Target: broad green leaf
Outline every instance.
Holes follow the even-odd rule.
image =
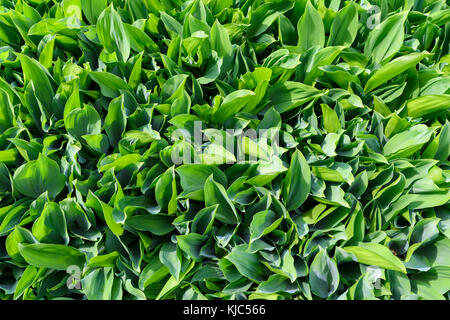
[[[410,235],[409,240],[409,246],[405,260],[407,263],[411,258],[412,254],[420,247],[424,246],[434,241],[439,235],[439,231],[437,227],[440,220],[432,218],[428,218],[420,221],[415,225]]]
[[[116,53],[117,58],[121,61],[126,62],[130,54],[130,39],[121,17],[113,7],[115,6],[111,5],[101,13],[96,23],[96,29],[98,37],[101,43],[109,53]]]
[[[15,113],[9,96],[7,92],[4,90],[0,88],[0,131],[4,132],[7,129],[11,127],[15,126],[16,121],[15,120]]]
[[[40,154],[37,160],[33,160],[21,166],[15,171],[13,179],[15,188],[24,195],[33,198],[38,198],[43,192],[48,192],[49,197],[53,199],[62,191],[65,185],[65,177],[61,172],[59,165],[55,161],[48,157]]]
[[[66,221],[64,213],[58,204],[53,202],[50,202],[45,204],[43,211],[33,224],[32,229],[33,236],[41,243],[54,243],[69,244],[69,234],[68,236]]]
[[[96,256],[90,259],[88,265],[91,267],[115,267],[117,259],[119,256],[119,251],[115,251],[108,254]]]
[[[89,300],[114,300],[114,291],[116,291],[115,286],[117,286],[116,282],[120,281],[121,279],[115,278],[113,268],[109,267],[105,268],[99,268],[94,270],[85,276],[82,280],[82,289],[84,293]]]
[[[377,25],[370,33],[364,47],[364,55],[369,58],[375,63],[381,63],[391,59],[396,54],[403,44],[405,31],[404,25],[407,18],[407,12],[401,12],[392,15],[380,24]]]
[[[262,237],[276,229],[282,221],[282,217],[279,217],[276,213],[271,210],[266,210],[255,214],[250,224],[250,241],[252,242]]]
[[[86,205],[90,207],[95,208],[103,213],[103,216],[108,227],[114,234],[118,236],[122,235],[124,231],[123,226],[125,217],[123,212],[112,207],[98,198],[95,194],[90,191],[87,198]]]
[[[227,30],[222,26],[218,20],[216,20],[213,25],[211,29],[211,45],[212,49],[216,51],[220,57],[225,57],[230,58],[233,52],[233,48],[229,38]]]
[[[215,218],[218,206],[218,204],[216,205],[212,205],[214,206],[204,208],[198,212],[197,213],[194,218],[192,222],[191,228],[192,232],[200,234],[207,234],[211,229],[213,225]]]
[[[138,52],[146,51],[147,52],[160,52],[159,48],[155,42],[145,32],[139,28],[134,26],[135,25],[124,24],[125,30],[129,38],[130,44],[131,49]]]
[[[127,225],[137,230],[143,231],[147,231],[153,234],[160,236],[164,235],[171,232],[175,228],[172,224],[172,220],[169,216],[163,215],[157,214],[159,215],[146,214],[148,215],[137,215],[130,217],[126,219],[126,225]]]
[[[134,65],[130,75],[129,77],[128,84],[131,88],[136,89],[139,85],[141,83],[142,63],[143,55],[143,51],[139,56]]]
[[[298,42],[298,46],[300,50],[305,51],[311,47],[316,46],[323,47],[325,43],[325,32],[323,23],[322,18],[316,8],[312,5],[310,1],[308,0],[305,10],[304,14],[298,22],[297,28],[299,40]]]
[[[208,177],[212,174],[215,181],[224,186],[227,184],[227,178],[221,170],[216,167],[211,165],[197,164],[187,164],[179,166],[175,169],[177,173],[180,177],[180,184],[184,191],[183,194],[189,194],[189,197],[195,200],[204,201],[204,194],[203,190],[204,184]]]
[[[419,150],[423,145],[429,141],[434,130],[422,124],[418,124],[404,131],[393,136],[385,145],[383,149],[385,156],[392,158],[407,157]]]
[[[269,279],[263,282],[258,286],[257,291],[263,293],[268,293],[283,292],[292,293],[298,290],[298,288],[290,282],[288,278],[282,276],[277,274],[276,274],[269,276]]]
[[[182,25],[175,19],[169,15],[165,12],[160,12],[161,17],[161,21],[164,23],[166,29],[172,37],[173,38],[178,35],[182,35]]]
[[[176,237],[178,247],[182,250],[191,258],[195,260],[200,260],[200,252],[205,242],[208,238],[207,236],[195,233],[190,233],[185,235],[180,235]]]
[[[239,245],[234,247],[230,253],[224,258],[229,260],[237,269],[242,275],[254,281],[259,282],[265,280],[267,276],[267,270],[261,262],[257,254],[253,254],[246,251],[246,245]]]
[[[277,112],[282,113],[289,111],[310,101],[322,95],[322,91],[310,86],[297,82],[290,81],[286,81],[269,88],[268,92],[269,102],[275,109]]]
[[[227,119],[244,108],[250,101],[255,96],[254,92],[249,90],[243,89],[242,90],[238,90],[226,96],[220,106],[214,112],[211,119],[213,121],[216,123],[223,123]]]
[[[328,106],[324,104],[321,105],[322,110],[324,125],[325,130],[330,133],[334,133],[341,129],[341,125],[338,117],[336,111],[332,109]]]
[[[19,245],[19,250],[25,261],[31,265],[38,267],[60,270],[67,270],[68,267],[75,266],[83,267],[86,261],[86,255],[79,250],[69,246],[56,244],[46,244],[40,243],[38,244]]]
[[[169,274],[169,270],[166,266],[162,264],[158,256],[152,256],[149,260],[148,264],[146,266],[142,271],[139,277],[139,288],[143,290],[148,286],[154,283],[159,281],[165,277]]]
[[[159,178],[155,188],[155,194],[156,200],[159,206],[164,210],[168,210],[168,214],[174,214],[177,210],[177,190],[175,178],[175,174],[174,167],[170,167],[164,174],[162,174]]]
[[[330,34],[327,45],[330,46],[350,46],[354,41],[356,37],[358,29],[358,13],[357,6],[352,2],[338,12],[334,18],[331,28]]]
[[[14,300],[16,300],[22,296],[25,291],[26,290],[32,285],[38,273],[39,268],[38,270],[35,266],[30,265],[28,266],[27,266],[20,279],[18,282],[14,292]]]
[[[159,254],[159,258],[162,264],[164,264],[169,270],[171,274],[175,279],[179,279],[181,274],[182,261],[181,260],[181,252],[178,250],[176,245],[170,242],[166,242],[161,248]]]
[[[94,107],[88,105],[84,105],[83,108],[78,108],[73,110],[69,112],[64,120],[64,123],[66,127],[68,132],[73,136],[78,139],[85,135],[100,134],[101,128],[101,120],[100,116]]]
[[[107,8],[107,0],[81,0],[81,6],[83,13],[86,17],[90,24],[96,24],[97,20],[102,12],[103,12],[103,10]]]
[[[392,252],[385,246],[375,243],[364,243],[360,242],[357,246],[351,246],[342,248],[347,252],[352,253],[356,258],[358,262],[363,264],[377,266],[385,269],[402,272],[402,273],[406,274],[406,269],[404,265],[400,259],[394,256]]]
[[[52,101],[54,94],[53,79],[45,67],[43,66],[37,61],[23,54],[17,54],[21,63],[25,79],[25,81],[32,82],[35,88],[36,92],[36,97],[41,104],[48,110],[54,114],[55,116],[62,117],[62,110],[55,109]]]
[[[414,53],[407,55],[402,56],[393,60],[378,70],[371,76],[364,89],[365,92],[370,92],[385,83],[411,68],[415,66],[426,57],[429,55],[426,51],[425,53]]]
[[[213,179],[213,174],[206,179],[204,186],[204,192],[205,204],[207,207],[212,206],[218,204],[216,215],[216,219],[226,224],[237,224],[239,220],[237,212],[233,204],[229,198],[224,187]]]
[[[408,276],[400,272],[389,270],[388,270],[387,274],[389,283],[390,283],[393,296],[394,299],[399,300],[404,296],[410,294],[411,290],[411,284],[409,279]]]
[[[122,90],[129,91],[129,87],[127,83],[121,78],[111,73],[101,72],[96,72],[92,71],[88,75],[100,86],[102,94],[110,98],[114,98],[120,95]]]
[[[408,101],[407,106],[408,116],[413,118],[417,118],[425,116],[428,116],[439,113],[446,110],[450,107],[449,102],[450,95],[430,95],[428,96],[424,96]]]
[[[311,185],[311,175],[309,166],[306,161],[302,153],[298,149],[293,154],[290,166],[283,183],[283,189],[282,193],[285,200],[286,208],[290,211],[294,210],[298,208],[304,203],[308,196],[310,191]]]
[[[110,143],[115,147],[118,143],[126,129],[126,114],[124,104],[124,95],[120,96],[120,97],[113,99],[109,105],[108,109],[108,113],[105,119],[104,126],[106,132],[108,136]]]
[[[339,275],[336,263],[334,260],[329,257],[325,249],[321,248],[314,258],[312,262],[310,267],[309,280],[310,287],[312,292],[316,295],[322,298],[327,298],[337,290],[339,283]]]
[[[8,235],[5,241],[5,248],[9,256],[14,260],[21,262],[26,262],[21,255],[19,249],[19,244],[25,244],[36,243],[38,242],[33,235],[29,230],[19,226],[16,226],[12,232]]]

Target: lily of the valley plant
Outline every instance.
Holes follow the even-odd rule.
[[[450,285],[450,51],[450,4],[448,0],[189,0],[1,0],[0,9],[0,299],[344,299],[449,299]]]

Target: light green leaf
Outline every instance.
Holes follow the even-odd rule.
[[[402,273],[406,274],[406,269],[404,265],[400,259],[394,256],[390,250],[387,247],[377,243],[364,243],[360,242],[357,246],[351,246],[342,248],[347,252],[352,253],[356,258],[358,262],[368,265],[377,266],[385,269],[402,272]]]

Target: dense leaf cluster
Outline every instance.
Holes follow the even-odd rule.
[[[271,0],[1,0],[0,9],[0,299],[448,299],[450,287],[450,123],[450,5],[446,0]],[[250,132],[265,132],[264,140],[248,136]]]

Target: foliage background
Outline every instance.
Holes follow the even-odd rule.
[[[450,9],[448,1],[413,0],[375,1],[305,0],[272,1],[250,0],[1,0],[0,17],[0,298],[8,299],[448,299],[450,287],[449,143],[450,43]],[[194,121],[201,121],[206,141],[173,138],[172,133],[181,128],[192,134]],[[213,138],[232,139],[246,156],[260,155],[256,162],[238,159]],[[241,135],[247,129],[269,129],[269,145],[260,144]],[[173,164],[173,155],[190,153],[199,164]]]

